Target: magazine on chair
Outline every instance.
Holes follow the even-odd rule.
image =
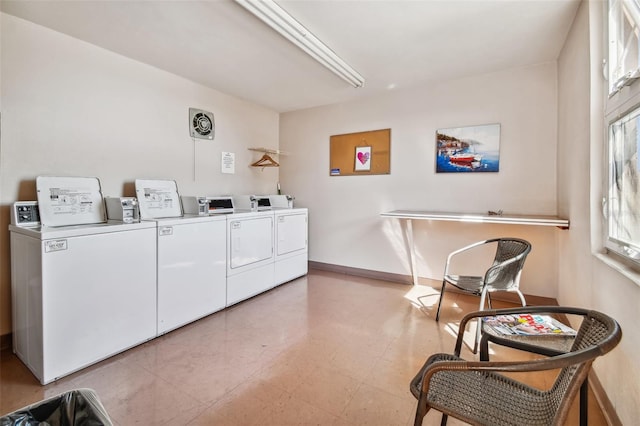
[[[518,314],[516,315],[506,315],[483,317],[483,323],[495,330],[498,334],[509,335],[538,336],[576,336],[576,331],[552,317],[547,315],[529,314]]]

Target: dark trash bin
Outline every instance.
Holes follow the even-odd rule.
[[[0,418],[0,426],[114,426],[94,390],[88,389],[77,389],[30,405]]]

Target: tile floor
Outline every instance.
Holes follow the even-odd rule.
[[[0,415],[74,388],[91,388],[96,390],[115,425],[354,425],[407,426],[412,424],[416,402],[408,389],[408,383],[430,353],[453,350],[455,326],[463,313],[475,309],[478,298],[447,293],[440,322],[434,322],[437,292],[426,286],[415,287],[321,271],[310,270],[309,275],[179,329],[45,386],[41,385],[11,352],[5,350],[0,357]],[[590,425],[606,425],[601,411],[590,394]],[[521,355],[512,350],[492,346],[495,359]],[[432,410],[425,418],[423,425],[438,425],[440,414]],[[567,425],[578,425],[577,402]],[[553,378],[527,379],[547,386]],[[463,350],[463,357],[472,358],[471,351]],[[449,424],[453,426],[463,424],[451,418]],[[414,305],[419,297],[423,305],[422,309]]]

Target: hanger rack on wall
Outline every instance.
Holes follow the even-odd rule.
[[[279,167],[279,163],[270,156],[273,155],[287,155],[283,151],[265,148],[259,147],[261,148],[247,148],[253,151],[262,152],[263,156],[258,160],[251,164],[252,167]]]
[[[248,148],[249,150],[254,151],[261,152],[269,154],[288,155],[288,153],[280,150],[265,148],[261,147],[257,147],[255,148]]]

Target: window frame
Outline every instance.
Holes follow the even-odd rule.
[[[640,156],[640,0],[608,0],[607,5],[607,18],[605,22],[605,36],[607,48],[608,66],[606,74],[610,83],[606,87],[607,93],[604,120],[605,127],[604,148],[603,211],[603,234],[605,250],[615,258],[634,270],[640,273],[640,240],[624,241],[617,235],[612,235],[613,209],[615,204],[612,200],[613,186],[617,183],[615,171],[618,166],[612,153],[614,146],[625,145],[620,139],[614,140],[614,128],[630,115],[635,114],[632,119],[636,120],[635,133],[638,143],[635,156]],[[610,50],[620,53],[620,39],[612,41],[612,37],[617,29],[619,36],[621,24],[611,23],[615,13],[623,19],[632,17],[634,23],[630,26],[633,31],[636,53],[636,57],[633,63],[632,69],[624,69],[622,73],[616,63],[612,63],[616,58]],[[626,12],[621,10],[612,10],[612,7],[632,8]],[[616,80],[614,69],[620,75]],[[622,125],[618,129],[626,130],[626,126]],[[640,174],[640,159],[637,171]],[[626,57],[623,53],[617,57]],[[632,213],[640,213],[632,209]],[[626,36],[626,42],[631,39]],[[623,160],[628,158],[623,154]],[[619,131],[616,136],[621,136]]]
[[[624,43],[630,41],[630,35],[625,38],[624,29],[624,18],[634,21],[631,30],[640,31],[640,0],[608,0],[607,5],[607,19],[605,32],[607,41],[607,57],[608,71],[607,69],[608,92],[610,98],[626,87],[634,83],[640,76],[640,36],[635,37],[635,51],[630,51],[629,46]],[[635,60],[632,66],[628,67],[626,59],[629,59],[628,53],[634,54]],[[617,25],[612,25],[613,14],[617,16],[622,21],[615,24]],[[620,58],[624,64],[619,63]]]

